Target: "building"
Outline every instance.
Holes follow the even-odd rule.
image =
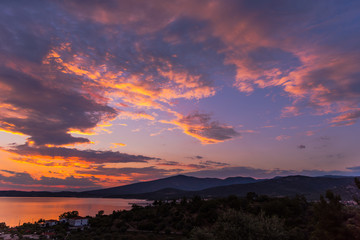
[[[47,220],[46,219],[45,224],[47,227],[51,227],[57,225],[59,222],[56,220]]]
[[[87,226],[88,224],[88,218],[80,217],[76,217],[74,218],[68,219],[69,225],[73,227],[80,227]]]
[[[47,220],[45,221],[39,222],[40,226],[43,227],[51,227],[56,225],[60,222],[56,220]]]
[[[67,223],[68,221],[69,220],[65,218],[62,218],[58,220],[60,221],[58,222],[63,223]]]

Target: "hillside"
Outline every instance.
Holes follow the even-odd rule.
[[[355,186],[353,177],[328,176],[324,177],[289,176],[263,180],[256,180],[252,178],[235,177],[226,179],[208,178],[199,178],[180,175],[146,182],[142,182],[118,187],[90,191],[78,192],[38,192],[34,191],[30,192],[22,191],[0,191],[0,196],[29,197],[94,197],[117,198],[150,199],[176,199],[184,197],[191,197],[197,195],[206,198],[211,198],[226,197],[230,195],[245,196],[249,192],[254,192],[259,195],[266,195],[274,197],[302,195],[309,200],[318,200],[320,195],[325,193],[327,190],[331,190],[336,194],[340,195],[343,200],[352,200],[354,196],[360,196],[360,190]]]
[[[320,194],[325,194],[326,190],[331,190],[340,195],[343,199],[352,200],[353,196],[359,193],[359,191],[355,185],[354,178],[348,177],[339,178],[327,177],[317,177],[295,176],[289,176],[287,177],[276,178],[259,182],[240,185],[235,185],[211,188],[200,191],[198,193],[203,196],[210,197],[214,196],[218,197],[232,195],[244,196],[249,192],[254,192],[260,195],[277,196],[288,196],[303,195],[308,199],[319,199]]]
[[[290,176],[286,177],[280,177],[247,184],[237,184],[210,188],[198,191],[178,191],[175,189],[164,189],[153,192],[139,194],[117,195],[117,197],[126,198],[153,199],[166,199],[179,198],[183,196],[190,197],[197,195],[205,198],[224,197],[231,195],[244,196],[249,192],[254,192],[259,195],[266,195],[275,197],[303,195],[309,200],[318,200],[320,195],[325,193],[328,190],[332,190],[335,194],[339,194],[343,200],[352,200],[354,196],[359,196],[360,190],[355,186],[353,177],[339,177],[335,178],[331,177],[317,177],[295,176]]]
[[[146,182],[141,182],[128,185],[110,188],[83,192],[84,194],[89,195],[105,197],[117,195],[137,194],[157,191],[162,189],[169,188],[177,189],[185,191],[196,191],[205,189],[213,187],[223,186],[237,184],[245,184],[259,181],[249,177],[234,177],[225,179],[211,178],[199,178],[182,175],[178,175],[170,177]]]

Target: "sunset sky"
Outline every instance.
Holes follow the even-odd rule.
[[[0,8],[0,190],[82,190],[116,186],[181,174],[202,177],[214,177],[249,176],[259,178],[299,174],[311,176],[330,175],[360,175],[360,1],[310,0],[295,1],[279,0],[109,0],[20,1],[1,0]]]

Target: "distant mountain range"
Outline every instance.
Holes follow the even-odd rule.
[[[118,198],[151,199],[172,199],[184,197],[191,197],[197,195],[207,198],[216,197],[225,197],[231,195],[244,196],[249,192],[254,192],[259,195],[278,196],[288,196],[303,195],[310,200],[317,200],[321,194],[325,194],[326,190],[331,190],[340,195],[343,200],[352,200],[354,196],[360,196],[360,191],[354,183],[354,177],[329,176],[319,177],[294,176],[280,177],[258,180],[247,177],[234,177],[225,179],[209,178],[199,178],[181,175],[145,182],[141,182],[123,186],[83,192],[46,192],[4,191],[0,191],[0,196],[43,197],[95,197]]]
[[[117,195],[136,194],[152,192],[167,188],[172,188],[180,190],[191,191],[196,191],[214,187],[224,186],[236,184],[241,184],[254,183],[260,181],[253,178],[247,177],[233,177],[224,179],[212,178],[199,178],[182,175],[179,175],[147,182],[141,182],[123,186],[110,188],[83,192],[86,194],[97,196],[105,197]]]

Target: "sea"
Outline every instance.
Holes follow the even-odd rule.
[[[14,227],[28,222],[33,223],[41,219],[49,220],[54,219],[58,219],[59,215],[68,211],[78,211],[80,216],[94,216],[101,210],[103,210],[105,214],[109,214],[114,211],[123,210],[129,210],[133,204],[142,205],[146,205],[151,203],[145,200],[133,199],[125,199],[113,198],[109,199],[105,198],[82,198],[60,197],[0,197],[0,222],[5,222],[7,226]]]

